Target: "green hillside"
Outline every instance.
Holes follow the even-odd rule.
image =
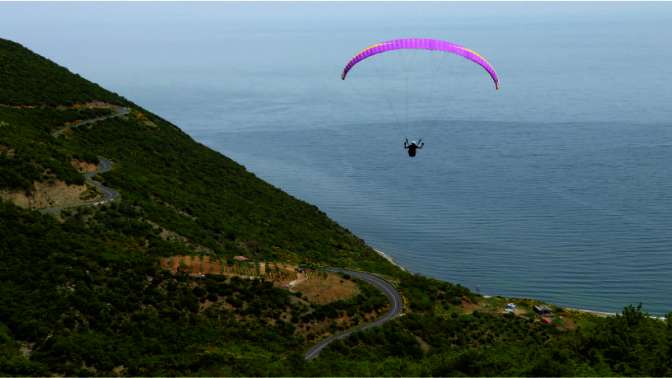
[[[35,54],[13,42],[0,39],[0,199],[0,298],[0,375],[244,375],[249,376],[374,375],[672,375],[672,322],[652,319],[637,308],[627,308],[623,316],[600,318],[556,308],[547,323],[530,309],[540,301],[482,297],[460,286],[407,273],[387,262],[354,235],[331,220],[316,207],[292,197],[260,179],[235,162],[198,143],[169,122]],[[329,275],[322,267],[343,267],[377,273],[396,285],[404,298],[404,316],[330,345],[315,361],[304,361],[303,353],[326,335],[370,321],[386,310],[387,300],[377,289],[344,275]],[[270,276],[302,272],[323,286],[350,287],[352,291],[330,299],[311,297],[310,290],[290,290],[287,281],[260,279],[262,263]],[[503,304],[515,300],[522,312],[504,315]],[[91,169],[104,162],[112,162],[111,170],[95,175]],[[206,270],[204,257],[217,262],[218,270]],[[168,268],[172,261],[182,261],[175,271]],[[246,272],[226,275],[237,268]]]
[[[29,190],[32,182],[47,179],[76,183],[82,183],[81,175],[69,164],[73,158],[97,163],[98,156],[104,156],[116,163],[115,169],[104,177],[107,183],[121,191],[124,201],[142,209],[145,218],[182,235],[222,256],[230,256],[247,253],[261,259],[276,259],[281,256],[290,260],[341,264],[391,271],[388,264],[356,237],[330,220],[315,207],[293,198],[249,173],[242,166],[196,142],[173,125],[155,116],[11,42],[3,41],[0,45],[0,59],[2,90],[0,105],[32,105],[36,108],[0,107],[3,122],[0,145],[13,150],[13,157],[1,155],[2,187]],[[96,110],[59,108],[60,106],[97,101],[130,106],[131,114],[124,119],[113,119],[62,137],[54,138],[50,133],[68,121],[94,117]]]
[[[90,82],[47,59],[33,53],[17,43],[6,40],[0,40],[0,98],[0,104],[15,105],[34,105],[38,104],[51,105],[67,105],[95,100],[119,104],[127,104],[126,100],[119,96],[110,92],[95,84]]]
[[[359,295],[323,306],[300,299],[293,293],[259,280],[249,281],[212,276],[197,280],[185,274],[174,275],[159,267],[160,258],[178,255],[205,255],[226,261],[240,254],[254,261],[347,266],[393,274],[398,271],[356,237],[326,217],[318,208],[303,202],[262,181],[236,163],[198,143],[167,122],[8,40],[0,43],[0,191],[36,196],[37,184],[83,185],[83,176],[71,162],[98,163],[101,156],[114,162],[113,170],[96,179],[119,191],[122,199],[105,206],[80,206],[45,215],[44,208],[22,209],[7,201],[0,205],[0,344],[0,374],[96,374],[171,375],[204,372],[229,375],[264,374],[271,369],[290,375],[295,364],[286,364],[286,359],[302,359],[302,352],[321,335],[295,329],[341,317],[346,312],[354,314],[381,310],[386,303],[382,294],[360,283]],[[111,114],[111,109],[82,105],[96,102],[129,107],[129,115],[98,122],[54,136],[64,125]],[[167,232],[175,238],[161,237]]]

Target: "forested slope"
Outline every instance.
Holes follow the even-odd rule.
[[[239,254],[256,261],[316,266],[339,265],[390,273],[397,270],[356,237],[326,217],[318,208],[296,199],[257,178],[240,165],[198,143],[166,121],[10,41],[0,40],[0,193],[21,193],[32,197],[39,187],[61,182],[67,187],[85,183],[77,165],[97,164],[101,156],[115,163],[112,170],[96,179],[121,192],[121,200],[106,206],[81,206],[44,216],[39,208],[20,209],[9,200],[0,205],[0,373],[11,374],[89,374],[178,375],[202,373],[230,375],[265,374],[271,369],[280,374],[292,374],[297,365],[286,359],[302,359],[302,352],[323,334],[364,319],[342,319],[346,315],[382,311],[386,303],[383,295],[363,284],[355,297],[323,305],[302,299],[300,295],[261,280],[245,280],[215,276],[199,278],[186,274],[175,275],[160,267],[160,258],[176,255],[206,255],[226,262]],[[54,136],[63,126],[110,113],[109,106],[130,108],[128,116],[97,122]],[[319,331],[321,325],[333,325]]]

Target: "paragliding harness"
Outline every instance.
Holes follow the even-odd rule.
[[[422,149],[424,145],[424,142],[422,142],[422,138],[419,139],[418,142],[413,141],[409,144],[408,140],[406,137],[404,144],[404,149],[407,149],[409,157],[415,157],[417,148],[418,149]]]

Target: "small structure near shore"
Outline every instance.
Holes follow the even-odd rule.
[[[513,303],[508,303],[504,311],[506,313],[515,313],[517,306]]]
[[[236,256],[235,255],[234,260],[239,261],[247,261],[250,259],[244,256],[242,256],[238,255],[240,256]]]
[[[552,313],[552,311],[548,306],[544,305],[534,305],[533,308],[535,312],[542,316],[549,315],[553,314]]]

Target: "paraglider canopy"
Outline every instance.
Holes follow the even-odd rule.
[[[348,62],[343,70],[341,77],[345,80],[349,72],[355,65],[364,60],[375,55],[389,51],[405,49],[434,50],[447,52],[461,56],[479,65],[485,69],[493,80],[496,89],[499,89],[499,79],[494,69],[486,59],[474,51],[462,46],[443,40],[423,38],[408,38],[404,39],[397,39],[375,44],[363,50],[356,55]]]

